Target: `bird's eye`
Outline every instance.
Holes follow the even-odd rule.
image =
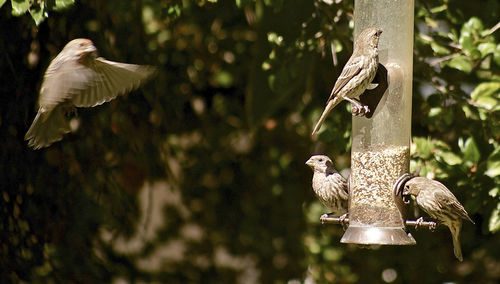
[[[323,162],[323,159],[321,158],[320,157],[319,162]]]

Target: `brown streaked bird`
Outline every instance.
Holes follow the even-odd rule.
[[[440,182],[422,177],[414,177],[405,183],[403,191],[403,196],[411,195],[415,197],[415,201],[419,208],[420,208],[433,218],[447,226],[451,233],[455,256],[459,261],[463,261],[460,240],[460,233],[463,219],[467,220],[474,224],[465,209],[449,189]]]
[[[382,30],[375,28],[367,28],[360,33],[354,45],[353,53],[344,67],[333,88],[324,110],[314,128],[312,135],[315,135],[320,129],[324,121],[333,108],[339,104],[343,100],[347,100],[353,104],[354,115],[361,115],[370,111],[368,107],[361,104],[355,98],[362,94],[367,88],[373,80],[377,72],[378,64],[378,43]]]
[[[347,181],[334,167],[333,161],[327,155],[313,155],[306,163],[313,171],[312,188],[318,199],[322,204],[330,210],[332,215],[341,215],[347,213],[348,209],[348,201],[349,197]]]
[[[25,136],[29,146],[38,149],[49,146],[54,142],[61,140],[64,134],[70,132],[70,125],[65,113],[77,107],[93,107],[109,101],[138,87],[148,79],[155,71],[155,67],[121,63],[110,61],[98,56],[96,48],[90,39],[75,39],[70,41],[50,64],[45,73],[40,92],[38,104],[38,112],[31,126]]]

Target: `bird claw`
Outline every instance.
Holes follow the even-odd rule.
[[[348,213],[346,213],[338,217],[339,219],[339,224],[341,224],[344,231],[347,229],[348,225],[348,221],[346,221],[347,217],[348,217]],[[320,220],[321,224],[323,224],[327,223],[327,219],[335,215],[333,214],[335,213],[325,213],[320,216]]]
[[[435,231],[437,223],[433,222],[431,222],[429,226],[429,230],[433,232]]]
[[[416,222],[415,226],[415,230],[419,230],[417,229],[422,226],[422,224],[424,221],[423,217],[421,217],[417,219]]]
[[[70,118],[77,115],[77,108],[73,106],[68,106],[64,108],[65,117],[69,119]]]
[[[326,214],[322,214],[320,217],[320,220],[321,224],[325,224],[327,219],[329,216],[329,214],[328,213],[324,213]]]
[[[365,105],[353,105],[352,108],[351,113],[352,111],[352,115],[357,116],[363,116],[370,112],[369,107]]]
[[[405,205],[406,203],[406,205],[410,203],[411,199],[410,195],[403,195],[402,198]]]
[[[348,213],[345,213],[339,217],[339,221],[342,226],[343,230],[345,231],[347,229],[348,225],[346,221],[346,219],[348,215]]]

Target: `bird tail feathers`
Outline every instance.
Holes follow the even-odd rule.
[[[56,107],[54,110],[45,112],[39,111],[36,116],[31,126],[27,132],[25,136],[25,140],[28,140],[28,146],[32,147],[36,150],[48,146],[54,142],[58,141],[62,139],[64,134],[70,132],[70,126],[67,120],[61,107]]]
[[[459,261],[463,261],[463,259],[460,241],[460,236],[461,224],[452,224],[449,228],[451,232],[453,243],[454,250],[454,254]]]
[[[312,133],[312,135],[315,135],[320,129],[324,121],[332,109],[340,103],[343,100],[338,97],[334,97],[333,99],[329,101],[318,121],[316,124]]]

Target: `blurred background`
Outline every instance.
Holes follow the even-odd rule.
[[[433,233],[423,229],[411,232],[417,241],[417,246],[366,249],[338,243],[343,232],[341,226],[319,224],[319,216],[326,211],[313,196],[310,170],[304,163],[312,153],[324,153],[334,158],[338,171],[350,167],[350,105],[344,102],[331,113],[317,142],[310,138],[311,129],[322,110],[334,82],[352,51],[353,1],[329,0],[137,0],[133,1],[0,0],[0,159],[1,216],[0,229],[0,278],[2,283],[329,283],[497,283],[500,279],[500,145],[500,30],[500,3],[496,0],[415,0],[414,78],[411,169],[447,184],[477,224],[464,223],[462,232],[463,264],[454,259],[449,231],[441,226]],[[38,94],[46,67],[68,41],[81,36],[93,40],[101,56],[114,61],[158,66],[157,76],[137,91],[97,107],[77,110],[77,129],[50,147],[35,152],[22,140],[36,113]]]

